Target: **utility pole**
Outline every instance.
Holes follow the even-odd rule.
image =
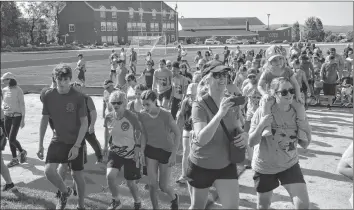
[[[270,30],[269,25],[269,20],[270,14],[267,14],[268,18],[268,30]]]

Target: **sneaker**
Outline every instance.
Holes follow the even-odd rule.
[[[332,110],[331,107],[332,106],[328,104],[327,107],[328,110]]]
[[[3,192],[8,191],[15,187],[16,186],[12,183],[8,184],[5,184],[2,189]]]
[[[67,193],[61,193],[61,196],[59,200],[58,201],[57,206],[56,204],[56,209],[64,210],[66,206],[68,198],[72,193],[72,189],[69,187],[67,187],[68,191]]]
[[[103,157],[99,157],[98,159],[97,157],[96,166],[98,164],[102,164],[103,162]]]
[[[122,204],[120,200],[116,201],[115,199],[112,199],[112,201],[108,207],[107,210],[121,209],[122,208]]]
[[[171,210],[178,210],[179,201],[179,197],[176,193],[175,196],[176,196],[174,200],[171,201]]]
[[[141,208],[141,202],[136,202],[138,203],[134,202],[134,209],[136,210],[140,210]]]
[[[24,150],[20,153],[20,163],[23,163],[27,161],[27,152],[28,151]]]
[[[10,168],[14,166],[19,165],[19,160],[17,158],[13,158],[7,165],[8,168]]]

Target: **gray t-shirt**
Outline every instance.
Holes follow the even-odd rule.
[[[272,132],[276,131],[273,135],[265,137],[261,137],[261,142],[254,147],[254,153],[252,161],[252,168],[257,172],[264,174],[275,174],[286,170],[290,168],[298,162],[299,160],[297,149],[298,142],[297,137],[296,112],[292,107],[288,112],[280,111],[276,106],[272,106],[272,112],[274,119],[271,125]],[[255,130],[258,125],[262,115],[262,110],[260,107],[255,113],[251,121],[250,133]]]
[[[230,164],[229,155],[229,146],[230,142],[223,129],[220,124],[211,140],[207,144],[203,145],[199,144],[197,139],[193,137],[191,144],[191,150],[189,158],[194,164],[203,168],[212,169],[220,169],[224,168]],[[203,100],[199,102],[194,102],[192,106],[192,114],[191,116],[193,124],[202,122],[209,123],[214,116]],[[239,107],[230,108],[230,109],[223,119],[225,124],[227,127],[230,134],[238,127],[236,123],[239,118]]]

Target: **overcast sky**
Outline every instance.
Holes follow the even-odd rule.
[[[301,24],[304,24],[305,19],[310,16],[315,16],[320,18],[324,25],[353,25],[353,2],[185,2],[177,1],[178,6],[177,10],[180,16],[184,16],[185,18],[189,18],[236,17],[258,17],[266,26],[268,21],[267,15],[269,12],[270,16],[270,24],[291,24],[297,21]],[[168,1],[167,4],[173,8],[175,8],[176,1]]]

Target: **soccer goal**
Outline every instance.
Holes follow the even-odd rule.
[[[151,52],[152,56],[155,57],[155,55],[166,55],[167,53],[167,43],[166,36],[164,33],[158,32],[139,32],[139,36],[132,36],[131,39],[130,47],[134,47],[134,50],[135,48],[138,55],[139,56],[146,56],[147,52]]]

